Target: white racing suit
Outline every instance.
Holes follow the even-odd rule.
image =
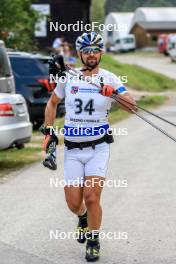
[[[74,142],[83,142],[95,140],[101,138],[105,134],[109,127],[108,119],[108,115],[113,99],[109,97],[104,96],[99,93],[100,89],[91,83],[76,80],[74,77],[68,79],[68,75],[66,79],[60,79],[54,91],[57,96],[62,99],[65,97],[65,104],[66,112],[64,128],[63,130],[65,139]],[[71,184],[78,183],[82,184],[86,176],[98,176],[105,177],[107,172],[109,157],[109,144],[103,141],[103,143],[96,145],[94,150],[92,147],[87,147],[82,149],[76,148],[68,150],[65,145],[64,160],[64,179],[66,184]],[[127,91],[123,84],[121,82],[118,77],[108,71],[100,68],[97,77],[94,83],[100,85],[98,77],[102,77],[105,83],[110,85],[121,94]]]

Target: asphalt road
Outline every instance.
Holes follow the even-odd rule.
[[[157,53],[159,54],[150,55],[150,56],[144,53],[140,54],[138,53],[134,53],[132,54],[120,54],[115,56],[120,62],[130,64],[135,64],[146,68],[150,70],[157,71],[155,72],[161,73],[173,79],[176,79],[176,63],[172,63],[170,57]]]
[[[115,239],[101,239],[101,257],[99,263],[118,264],[130,264],[134,263],[145,264],[176,264],[176,258],[176,177],[176,144],[136,117],[133,116],[113,127],[117,129],[127,128],[128,136],[115,136],[115,143],[111,145],[111,156],[107,179],[116,180],[116,187],[105,187],[102,196],[103,216],[102,231],[107,236],[108,232],[114,232]],[[80,264],[84,263],[85,245],[79,244],[72,238],[64,239],[63,234],[60,240],[57,236],[51,238],[50,235],[62,232],[74,232],[77,222],[77,217],[70,213],[64,200],[63,187],[51,187],[51,179],[58,180],[62,179],[63,173],[63,146],[58,149],[59,168],[56,172],[52,172],[38,164],[32,166],[19,172],[16,176],[11,178],[0,186],[0,264],[7,264]],[[176,122],[176,108],[175,103],[171,106],[166,106],[158,111],[164,116]],[[163,125],[172,135],[176,136],[175,128],[168,125]]]

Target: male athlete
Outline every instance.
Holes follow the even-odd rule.
[[[102,209],[100,205],[100,198],[102,190],[102,183],[105,179],[108,166],[109,156],[109,144],[113,142],[113,138],[109,131],[108,114],[112,101],[111,95],[115,93],[119,100],[122,99],[123,107],[126,111],[136,110],[136,103],[119,80],[119,78],[107,70],[99,68],[99,65],[104,48],[102,36],[94,32],[82,34],[76,41],[76,49],[79,57],[82,63],[82,68],[80,72],[84,77],[89,76],[97,75],[100,83],[95,83],[101,85],[101,89],[96,86],[93,82],[84,81],[76,82],[74,78],[64,82],[59,81],[47,105],[45,112],[45,130],[54,125],[57,105],[64,97],[65,99],[66,114],[64,127],[65,129],[64,144],[65,142],[64,157],[64,178],[66,185],[64,189],[66,201],[69,208],[72,212],[78,216],[79,220],[77,229],[78,235],[78,242],[82,243],[87,241],[86,248],[86,261],[95,261],[99,259],[100,251],[99,233],[102,217]],[[57,142],[56,135],[50,135],[46,132],[45,143],[47,150],[48,142]],[[75,134],[75,128],[78,128],[77,132]]]

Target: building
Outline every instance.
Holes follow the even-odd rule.
[[[133,16],[133,13],[131,12],[111,12],[106,16],[105,23],[105,27],[106,29],[103,33],[104,40],[106,45],[111,45],[119,38],[125,37],[129,32]],[[111,26],[108,25],[113,25]]]
[[[79,0],[35,0],[31,6],[45,16],[40,20],[36,26],[35,36],[38,43],[41,48],[46,48],[51,46],[53,41],[55,38],[63,36],[67,42],[74,44],[76,37],[82,33],[81,28],[81,23],[85,25],[85,24],[89,23],[89,12],[90,8],[91,0],[83,0],[85,1]],[[79,23],[80,27],[75,28],[76,30],[66,28],[64,25],[73,24]]]
[[[130,32],[131,33],[135,35],[137,48],[149,47],[156,46],[157,44],[158,36],[161,34],[165,34],[176,33],[176,8],[173,7],[171,8],[164,7],[160,8],[151,8],[146,7],[142,8],[137,8],[133,17]]]

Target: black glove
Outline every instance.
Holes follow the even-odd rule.
[[[45,127],[43,124],[39,129],[40,132],[46,136],[49,136],[47,135],[51,136],[52,140],[56,142],[56,144],[57,146],[59,142],[55,132],[52,126],[50,127]]]
[[[51,75],[60,77],[65,76],[67,75],[63,72],[67,70],[66,69],[64,62],[63,56],[59,55],[54,55],[52,59],[48,61],[49,65],[49,74],[53,74]]]
[[[57,169],[56,156],[56,147],[58,144],[58,139],[55,133],[53,128],[46,128],[45,126],[41,126],[39,130],[45,135],[44,144],[44,149],[46,153],[46,156],[44,162],[43,160],[43,165],[48,168],[52,170],[56,170]]]

